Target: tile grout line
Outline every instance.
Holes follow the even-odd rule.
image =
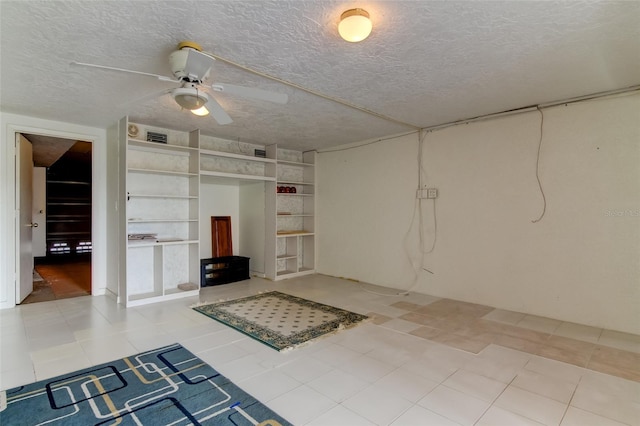
[[[577,390],[583,379],[582,373],[575,388],[572,393],[571,397],[568,402],[562,417],[559,424],[563,424],[562,423],[569,409],[577,391]]]
[[[474,425],[478,423],[487,412],[493,407],[495,403],[504,393],[512,384],[514,382],[518,375],[516,374],[507,385],[493,400],[489,406],[480,416],[474,423]],[[507,411],[511,412],[512,411],[506,410]],[[499,408],[501,407],[496,407]],[[518,413],[513,413],[516,414]]]
[[[589,366],[591,364],[591,360],[595,353],[598,348],[599,344],[594,344],[594,345],[589,354],[587,358],[586,365],[585,364],[584,368],[591,371],[597,371],[589,368]]]

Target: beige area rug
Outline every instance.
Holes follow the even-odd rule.
[[[367,316],[279,292],[275,291],[228,301],[192,307],[193,309],[207,316],[231,327],[279,351],[290,350],[302,344],[318,338],[356,325],[368,319]]]

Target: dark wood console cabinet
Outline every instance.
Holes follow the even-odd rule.
[[[201,259],[201,287],[219,285],[244,280],[250,278],[249,271],[249,262],[250,258],[239,256],[225,256],[206,259]]]

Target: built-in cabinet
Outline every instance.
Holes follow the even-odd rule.
[[[266,268],[267,277],[276,280],[308,274],[315,272],[315,152],[302,153],[288,150],[280,150],[276,149],[276,181],[268,185],[267,210],[271,220],[268,221],[266,243],[267,247]]]
[[[253,251],[260,250],[251,260],[265,262],[259,268],[267,279],[278,280],[315,272],[315,152],[302,152],[280,149],[275,145],[266,146],[266,157],[215,149],[216,145],[208,142],[208,137],[201,137],[198,130],[182,136],[168,130],[167,144],[143,141],[144,135],[130,136],[127,131],[130,124],[125,116],[118,125],[120,173],[119,196],[120,227],[122,231],[119,276],[119,300],[125,305],[132,306],[197,294],[200,288],[200,228],[211,216],[200,217],[200,200],[202,188],[210,184],[237,184],[249,188],[241,199],[246,201],[240,207],[247,210],[243,228],[255,234],[251,244],[247,244]],[[278,187],[288,188],[287,192],[278,192]]]
[[[127,135],[129,124],[125,117],[120,124],[120,173],[121,179],[119,200],[121,216],[122,241],[119,298],[127,307],[169,299],[197,295],[200,287],[199,227],[199,131],[191,132],[183,145],[177,145],[178,141],[169,138],[166,144],[146,141]]]

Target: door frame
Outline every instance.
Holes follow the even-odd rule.
[[[107,233],[106,226],[108,214],[114,214],[106,211],[107,174],[106,157],[106,129],[102,129],[17,115],[2,113],[1,117],[3,142],[0,146],[0,165],[4,166],[0,176],[3,182],[0,188],[0,204],[5,204],[0,209],[0,233],[4,236],[0,242],[0,309],[14,307],[19,284],[18,278],[19,258],[16,254],[19,242],[17,238],[16,215],[16,178],[17,174],[15,138],[17,133],[36,134],[66,139],[86,141],[92,143],[92,254],[91,258],[92,268],[92,295],[102,295],[106,293],[106,274],[107,256],[106,243]]]

